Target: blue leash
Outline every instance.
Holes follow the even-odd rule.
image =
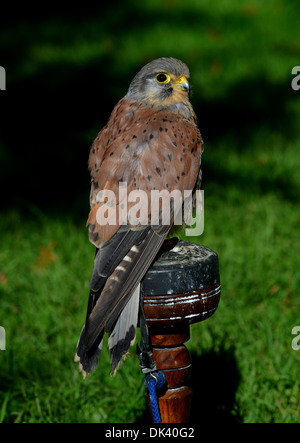
[[[137,344],[137,352],[140,362],[140,367],[145,377],[144,383],[148,389],[149,393],[151,407],[154,423],[161,423],[161,419],[158,402],[157,395],[157,391],[162,388],[166,381],[165,375],[162,371],[158,370],[155,362],[152,357],[152,351],[150,342],[149,333],[143,307],[143,297],[141,293],[140,302],[140,319],[141,341],[140,348]]]
[[[161,423],[161,419],[156,391],[163,387],[163,386],[166,382],[166,378],[163,372],[161,371],[150,372],[145,378],[145,384],[148,389],[149,393],[151,407],[154,423]]]

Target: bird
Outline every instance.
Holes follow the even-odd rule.
[[[190,94],[189,69],[185,63],[173,57],[160,57],[149,62],[140,69],[131,82],[127,93],[115,106],[106,124],[96,137],[90,149],[88,166],[91,177],[90,210],[87,222],[90,242],[96,247],[86,317],[77,345],[75,361],[79,363],[79,370],[84,378],[96,368],[103,344],[104,335],[108,333],[108,343],[111,367],[111,374],[115,375],[121,363],[126,357],[135,340],[138,320],[140,285],[141,281],[166,239],[171,236],[174,225],[174,219],[180,208],[171,199],[170,205],[170,219],[168,223],[163,223],[161,206],[154,224],[150,204],[146,205],[146,215],[142,221],[141,218],[120,217],[125,207],[128,216],[135,202],[126,201],[119,194],[120,186],[125,184],[127,193],[141,190],[147,198],[151,199],[151,192],[165,190],[169,192],[200,189],[201,183],[201,158],[203,150],[203,140],[198,127],[197,118],[189,99]],[[100,215],[110,210],[116,210],[109,223],[101,223]],[[117,197],[108,204],[108,200],[102,197],[111,191]]]

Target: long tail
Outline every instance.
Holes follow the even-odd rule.
[[[132,296],[120,315],[109,337],[108,342],[111,360],[111,372],[115,375],[119,367],[122,358],[126,358],[130,348],[135,343],[136,332],[138,319],[140,288],[139,284]],[[84,345],[84,339],[85,327],[83,327],[77,346],[77,350],[74,361],[79,363],[79,369],[85,379],[88,373],[92,372],[97,366],[99,355],[102,349],[103,341],[103,334],[94,347],[87,352]]]
[[[150,226],[141,231],[118,232],[110,241],[97,251],[90,287],[91,287],[86,320],[85,324],[78,342],[75,361],[79,363],[79,369],[85,378],[87,374],[96,368],[103,343],[103,336],[106,331],[109,335],[108,343],[111,357],[111,372],[116,373],[122,358],[126,356],[132,343],[134,342],[136,333],[139,304],[139,283],[153,260],[170,228],[166,226],[159,227],[155,230]]]

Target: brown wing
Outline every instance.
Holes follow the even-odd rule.
[[[91,209],[88,221],[90,228],[90,241],[98,247],[114,235],[120,227],[119,218],[120,202],[118,198],[119,194],[119,183],[124,181],[127,185],[127,192],[140,189],[147,193],[148,201],[151,202],[151,190],[164,190],[171,192],[176,189],[182,191],[194,188],[199,172],[202,148],[202,140],[198,128],[193,124],[172,113],[146,107],[123,98],[115,108],[106,127],[100,132],[91,149],[89,164],[92,180],[91,203]],[[97,212],[104,203],[97,203],[102,190],[112,190],[116,197],[116,224],[112,226],[102,226],[97,223]],[[129,202],[128,210],[135,204]]]

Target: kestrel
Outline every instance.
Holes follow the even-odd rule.
[[[90,241],[96,246],[96,252],[91,280],[86,320],[79,339],[75,359],[84,377],[96,367],[103,342],[104,332],[109,334],[108,343],[111,360],[111,370],[115,373],[119,366],[121,359],[125,357],[135,339],[137,325],[139,304],[139,284],[172,227],[177,209],[171,199],[170,208],[170,220],[168,224],[163,223],[160,210],[157,221],[153,223],[150,202],[146,207],[146,215],[143,220],[132,217],[119,217],[126,210],[128,215],[135,201],[125,201],[119,194],[120,186],[126,185],[126,192],[142,190],[145,196],[151,198],[151,191],[194,190],[199,186],[201,156],[203,145],[195,114],[189,99],[189,69],[181,60],[163,57],[152,61],[144,66],[133,79],[126,96],[119,101],[113,110],[107,124],[99,133],[92,145],[89,158],[89,167],[91,178],[90,211],[88,220]],[[100,215],[111,209],[115,211],[116,216],[111,218],[111,223],[102,223]],[[108,204],[106,199],[102,197],[111,191],[117,197]]]

